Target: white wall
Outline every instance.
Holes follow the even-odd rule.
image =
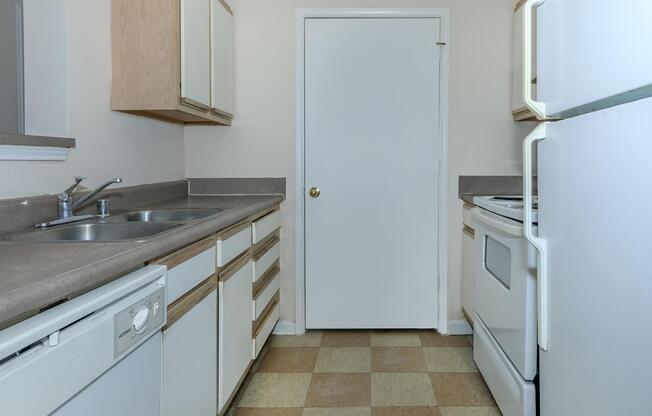
[[[68,55],[65,64],[66,84],[65,111],[60,111],[68,117],[61,125],[67,126],[67,135],[77,138],[77,148],[71,151],[68,160],[64,162],[0,162],[0,198],[60,192],[72,183],[74,175],[88,176],[87,186],[95,186],[106,179],[118,176],[123,177],[125,186],[146,183],[180,179],[184,177],[183,140],[183,126],[110,111],[111,65],[110,23],[111,19],[110,0],[27,0],[25,2],[50,4],[55,1],[66,7],[66,41],[56,53]],[[63,101],[58,93],[53,98],[54,90],[42,90],[43,97]],[[30,129],[41,133],[47,133],[43,127]],[[49,73],[45,67],[45,77]]]
[[[284,229],[281,320],[293,321],[295,316],[293,255],[294,177],[294,9],[315,7],[450,7],[450,57],[449,190],[447,195],[449,208],[449,320],[462,319],[460,294],[461,234],[462,223],[461,204],[457,197],[457,177],[462,174],[521,174],[520,142],[532,126],[512,123],[511,118],[511,88],[510,73],[512,0],[231,0],[236,15],[236,117],[232,127],[186,127],[186,177],[273,177],[284,176],[288,178],[288,198],[284,208],[283,225]]]

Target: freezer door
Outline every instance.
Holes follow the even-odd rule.
[[[650,372],[652,368],[652,245],[650,238],[652,219],[649,210],[652,205],[652,139],[652,99],[646,99],[548,125],[547,138],[538,145],[539,236],[546,240],[548,250],[549,350],[539,352],[540,400],[542,416],[611,416],[615,415],[650,416]]]
[[[546,111],[548,115],[572,116],[619,103],[631,101],[631,97],[652,95],[652,54],[649,49],[652,38],[652,25],[649,20],[652,13],[652,0],[633,0],[622,2],[587,0],[546,0],[537,10],[537,99],[546,103]],[[595,103],[606,98],[605,102]]]

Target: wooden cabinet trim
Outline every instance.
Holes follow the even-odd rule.
[[[223,241],[245,229],[251,225],[248,219],[237,223],[231,226],[219,231],[217,235],[217,239]]]
[[[251,254],[249,251],[245,251],[240,255],[218,270],[218,276],[220,282],[225,282],[234,275],[248,263],[251,259]]]
[[[231,113],[224,110],[222,110],[218,108],[212,107],[211,110],[213,113],[221,117],[224,117],[229,119],[233,119],[234,115]]]
[[[280,302],[280,289],[276,291],[276,292],[265,307],[258,318],[252,324],[252,338],[255,338],[259,333],[261,328],[266,321],[270,313]]]
[[[257,282],[252,285],[252,298],[257,299],[261,292],[263,292],[268,285],[273,281],[280,271],[280,259],[277,259],[263,274]]]
[[[185,294],[167,307],[167,322],[163,330],[164,331],[171,327],[176,322],[214,291],[217,289],[217,275],[215,274],[208,278]]]
[[[250,217],[250,220],[253,222],[257,221],[270,214],[276,211],[280,210],[280,204],[276,204],[273,206],[258,212]]]
[[[181,104],[201,111],[207,111],[209,110],[209,106],[207,105],[187,97],[181,97]]]
[[[229,14],[233,16],[233,12],[231,8],[226,2],[227,1],[222,0],[218,0],[218,1],[224,8]],[[521,0],[524,1],[526,0]]]
[[[216,239],[214,235],[198,241],[180,249],[172,253],[150,261],[150,264],[166,265],[169,271],[170,270],[186,261],[207,250],[216,246]]]
[[[518,11],[526,2],[528,0],[520,0],[515,4],[514,11],[514,12]]]
[[[463,225],[463,230],[464,234],[468,235],[469,237],[473,238],[475,237],[475,233],[474,229],[466,225]]]
[[[261,258],[272,248],[278,243],[280,242],[280,228],[275,231],[263,241],[254,246],[253,251],[253,258],[256,262]]]

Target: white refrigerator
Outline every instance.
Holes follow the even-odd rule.
[[[652,416],[652,239],[652,100],[652,0],[632,0],[616,2],[590,0],[528,0],[529,18],[536,18],[536,48],[537,100],[529,103],[530,108],[549,119],[538,127],[524,142],[524,174],[526,209],[530,203],[532,155],[536,155],[538,180],[538,235],[526,232],[529,240],[539,251],[538,278],[539,416]]]

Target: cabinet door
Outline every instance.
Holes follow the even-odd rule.
[[[181,100],[187,105],[200,109],[207,110],[210,105],[210,21],[209,17],[210,11],[210,0],[181,0]]]
[[[211,90],[211,107],[214,112],[232,118],[234,110],[234,61],[233,16],[230,7],[222,0],[211,0],[211,71],[212,75]]]
[[[212,416],[216,415],[217,368],[217,291],[213,290],[210,294],[165,330],[163,334],[163,416],[193,415],[202,416]]]
[[[248,368],[251,358],[252,321],[251,317],[252,291],[251,277],[253,272],[252,267],[252,262],[248,261],[245,265],[227,279],[219,283],[219,346],[218,411],[222,411],[236,389]]]
[[[467,317],[472,320],[474,315],[473,301],[474,275],[475,262],[474,251],[474,230],[465,224],[463,228],[462,261],[462,265],[461,269],[462,273],[462,304],[463,310]]]

